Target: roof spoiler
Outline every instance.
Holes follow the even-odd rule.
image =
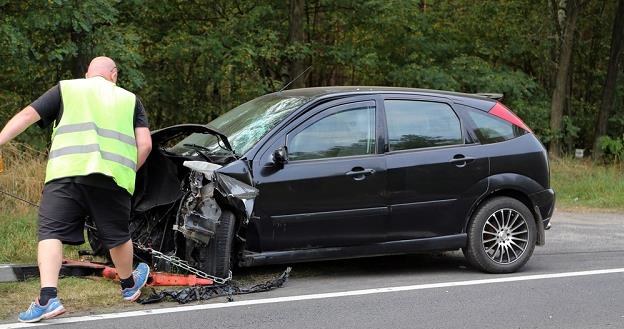
[[[476,95],[500,101],[504,96],[502,93],[477,93],[474,95]]]

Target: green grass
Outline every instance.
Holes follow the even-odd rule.
[[[37,217],[36,213],[33,212],[22,215],[4,214],[0,214],[0,263],[36,263],[37,259]],[[88,243],[78,246],[64,246],[64,254],[67,258],[78,259],[78,250],[85,249],[90,249]]]
[[[561,159],[551,161],[551,184],[556,193],[558,208],[576,209],[579,208],[592,209],[606,211],[620,211],[624,210],[624,165],[599,165],[587,160],[569,159]]]

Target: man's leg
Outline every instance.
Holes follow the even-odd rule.
[[[132,272],[133,258],[133,245],[131,240],[128,241],[109,249],[111,257],[118,273],[122,290],[122,299],[129,301],[135,301],[141,295],[141,289],[147,282],[150,272],[148,264],[142,263],[138,264],[136,270]]]
[[[57,296],[57,290],[59,278],[59,272],[62,265],[63,249],[62,242],[77,245],[84,243],[84,210],[77,200],[79,200],[74,184],[66,182],[51,182],[45,185],[42,195],[41,205],[39,211],[38,236],[38,260],[41,288],[39,298],[25,311],[19,314],[18,319],[22,322],[35,322],[62,314],[66,311]]]
[[[54,317],[64,313],[65,309],[57,297],[57,292],[59,273],[62,265],[63,251],[63,246],[60,240],[52,238],[39,240],[38,247],[38,263],[41,287],[39,299],[32,303],[28,310],[19,314],[18,318],[20,322],[37,322],[41,320]]]
[[[50,287],[58,288],[58,280],[60,269],[62,265],[63,249],[61,241],[57,239],[48,239],[39,241],[38,246],[38,263],[40,275],[41,288]]]
[[[57,288],[60,269],[62,265],[63,251],[63,242],[78,245],[84,243],[84,218],[86,214],[84,209],[80,204],[80,196],[73,183],[51,182],[44,186],[39,214],[38,229],[38,263],[40,274],[41,288],[52,287]]]
[[[98,231],[98,237],[108,249],[120,279],[122,299],[129,301],[135,301],[140,295],[141,289],[147,282],[150,270],[148,264],[140,263],[133,272],[132,268],[134,255],[133,246],[129,229],[129,223],[131,211],[131,196],[127,191],[115,185],[113,189],[84,185],[83,189],[88,201],[87,205]],[[115,184],[112,179],[108,178],[111,184]]]
[[[129,278],[132,274],[133,256],[133,248],[132,241],[130,240],[113,248],[109,250],[113,262],[120,278],[123,279]]]

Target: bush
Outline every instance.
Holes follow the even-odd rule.
[[[620,138],[612,138],[608,136],[603,136],[598,139],[598,144],[603,153],[603,158],[610,162],[620,162],[624,161],[624,135]]]

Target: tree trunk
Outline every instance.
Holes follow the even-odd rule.
[[[565,24],[562,32],[563,34],[561,49],[559,56],[557,71],[555,82],[555,86],[552,97],[551,109],[550,126],[552,134],[557,135],[562,131],[562,121],[569,71],[571,68],[571,60],[573,51],[574,35],[576,28],[576,24],[580,8],[577,0],[568,0],[566,7],[566,13]],[[559,136],[554,136],[550,143],[549,151],[551,155],[557,157],[561,155],[561,141]]]
[[[71,32],[70,37],[72,42],[77,46],[79,50],[76,56],[70,59],[70,68],[72,75],[72,79],[84,78],[91,60],[87,54],[91,49],[85,49],[84,41],[85,37],[84,33],[76,32]]]
[[[304,16],[305,0],[290,0],[289,23],[289,32],[288,39],[290,45],[295,45],[305,43],[304,22]],[[289,69],[289,76],[290,82],[303,72],[304,68],[304,58],[300,57],[290,58]],[[305,80],[302,76],[291,83],[291,88],[301,88],[305,87]]]
[[[595,160],[602,156],[602,151],[598,144],[599,138],[606,135],[609,116],[614,106],[615,94],[615,89],[617,80],[619,61],[621,57],[624,46],[624,0],[619,0],[617,11],[615,15],[611,43],[610,56],[608,65],[607,74],[603,90],[601,105],[596,126],[593,148],[593,155]]]

